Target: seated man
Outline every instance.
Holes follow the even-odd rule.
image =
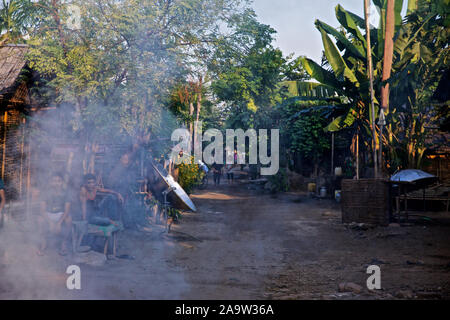
[[[101,188],[97,186],[95,176],[91,174],[88,174],[84,176],[80,194],[82,217],[83,220],[87,220],[91,224],[101,225],[105,226],[110,224],[117,225],[116,221],[120,221],[120,212],[116,198],[112,195],[116,196],[121,205],[124,201],[121,194],[112,190]],[[110,194],[101,200],[99,200],[97,192]]]
[[[107,185],[121,194],[124,199],[124,205],[122,208],[122,221],[125,227],[133,229],[137,229],[139,219],[134,215],[134,211],[128,209],[132,206],[134,193],[138,190],[137,180],[138,182],[138,171],[136,167],[135,160],[138,149],[138,146],[134,146],[132,150],[130,147],[127,152],[122,155],[119,162],[114,167],[110,173],[107,180]]]
[[[71,218],[69,214],[70,210],[70,202],[66,192],[63,188],[64,179],[60,173],[53,173],[50,179],[48,189],[43,193],[42,197],[40,215],[38,218],[38,222],[41,238],[41,243],[37,253],[39,255],[44,255],[47,245],[47,237],[51,234],[53,234],[61,237],[61,241],[59,253],[62,255],[67,255],[67,242],[69,238],[71,227]]]
[[[122,229],[121,214],[121,210],[120,205],[122,205],[124,200],[121,194],[112,190],[101,188],[97,185],[95,175],[88,174],[83,177],[83,184],[81,187],[80,195],[82,219],[87,222],[86,228],[82,226],[81,230],[77,230],[81,233],[75,240],[75,250],[80,251],[80,246],[85,234],[99,233],[108,238],[105,242],[104,253],[108,259],[114,259],[116,254],[115,251],[115,232]],[[94,238],[88,238],[87,243],[91,247],[94,242]],[[101,200],[97,193],[104,193],[109,194]],[[112,256],[108,254],[108,248],[112,248]],[[78,221],[76,226],[80,225]],[[113,245],[109,245],[110,241]]]

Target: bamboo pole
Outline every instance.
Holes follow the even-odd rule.
[[[371,126],[373,138],[373,151],[374,171],[374,175],[376,179],[378,176],[377,141],[376,131],[375,124],[375,111],[374,102],[373,79],[373,71],[371,51],[370,30],[370,25],[369,20],[370,16],[369,11],[370,0],[364,0],[365,21],[366,29],[367,54],[368,71],[370,86],[371,113],[372,117]]]

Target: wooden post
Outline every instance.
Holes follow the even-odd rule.
[[[5,176],[5,171],[6,153],[6,145],[7,127],[7,111],[5,111],[4,118],[4,132],[3,147],[2,164],[1,173],[1,177],[3,181]]]
[[[374,172],[375,179],[378,177],[378,166],[377,161],[378,163],[377,154],[377,139],[375,125],[375,112],[374,101],[373,78],[373,72],[371,52],[370,30],[369,15],[369,10],[370,0],[364,0],[365,18],[366,29],[367,55],[368,72],[370,85],[371,114],[372,116],[371,126],[373,138],[373,144],[372,142],[373,150]]]
[[[20,164],[19,183],[19,193],[22,200],[23,194],[23,176],[24,158],[25,130],[25,119],[24,117],[22,121],[21,136],[20,156]]]
[[[331,175],[334,176],[334,132],[332,132],[332,136],[331,149]],[[333,118],[333,122],[335,120],[334,116]]]
[[[379,141],[379,162],[378,160],[379,167],[379,171],[380,175],[382,175],[383,169],[383,164],[382,166],[383,160],[383,154],[382,156],[383,148],[383,133],[384,123],[379,123],[380,128]],[[383,109],[381,109],[380,112],[383,112]]]
[[[31,166],[31,137],[28,141],[27,146],[27,154],[26,158],[27,164],[27,179],[26,198],[26,217],[27,221],[28,219],[31,215]]]
[[[356,141],[356,175],[358,181],[359,179],[359,132],[357,132]]]

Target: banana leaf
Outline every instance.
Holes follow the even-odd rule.
[[[312,60],[308,58],[302,57],[300,60],[305,70],[310,76],[318,81],[322,84],[334,89],[336,92],[340,93],[342,92],[341,83],[338,81],[333,73],[325,69]]]
[[[366,54],[364,48],[361,46],[357,46],[354,44],[343,34],[327,24],[318,20],[315,21],[316,28],[320,31],[324,30],[326,32],[331,35],[335,37],[338,42],[342,44],[343,48],[339,48],[342,50],[344,48],[351,52],[351,53],[357,57],[364,59],[366,58]]]
[[[324,128],[325,133],[326,132],[335,132],[350,127],[354,124],[357,119],[357,112],[352,106],[347,113],[347,114],[336,117],[328,126]]]
[[[356,23],[354,16],[354,15],[349,14],[344,8],[339,5],[335,8],[336,17],[337,19],[344,28],[359,40],[363,43],[364,47],[366,47],[366,39],[361,33],[358,27],[361,21],[358,19]]]
[[[332,68],[337,77],[343,77],[347,79],[353,83],[357,87],[359,87],[359,83],[356,77],[352,71],[347,65],[334,44],[329,37],[327,33],[323,30],[321,30],[322,39],[324,47],[326,57]]]

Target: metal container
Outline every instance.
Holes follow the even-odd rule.
[[[308,192],[312,192],[315,193],[316,189],[316,184],[314,183],[308,183],[307,187],[308,191]]]
[[[326,197],[327,193],[326,187],[324,186],[323,185],[320,189],[320,197],[322,198]]]

